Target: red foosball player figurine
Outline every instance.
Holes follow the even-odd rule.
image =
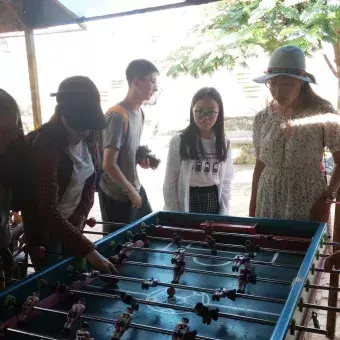
[[[184,253],[179,253],[176,258],[176,261],[173,270],[173,279],[171,282],[171,283],[178,284],[181,276],[184,274],[185,268]]]
[[[152,278],[149,280],[145,280],[142,284],[142,289],[149,290],[150,287],[157,287],[159,282],[159,280],[157,279]]]
[[[6,336],[5,335],[5,333],[8,327],[8,324],[0,324],[0,337]]]
[[[245,264],[245,263],[250,261],[250,258],[243,255],[239,255],[235,256],[232,268],[233,273],[234,272],[238,272],[240,266]]]
[[[210,225],[205,225],[203,229],[204,229],[204,238],[205,242],[207,241],[207,237],[210,236],[212,236],[214,229],[214,227]]]
[[[129,242],[125,243],[121,250],[116,254],[115,255],[110,257],[109,259],[112,264],[117,265],[118,263],[118,265],[122,264],[127,261],[128,257],[126,253],[130,250],[129,248],[131,247],[133,243],[132,242]]]
[[[74,324],[77,319],[82,315],[85,310],[85,305],[86,303],[84,298],[80,298],[75,304],[73,304],[67,315],[67,320],[64,326],[62,333],[66,335],[69,335]]]
[[[29,296],[26,300],[22,307],[22,310],[18,317],[19,319],[19,323],[22,323],[27,321],[28,314],[32,311],[34,307],[40,300],[40,291],[36,290],[38,291],[33,292],[32,296]]]
[[[218,320],[219,316],[218,317],[219,310],[218,308],[214,309],[215,310],[210,309],[201,303],[197,303],[194,308],[195,313],[199,316],[202,317],[202,322],[205,324],[210,325],[212,319],[216,321]]]
[[[179,234],[175,232],[174,231],[172,238],[173,243],[174,243],[179,247],[181,247],[182,241],[182,240]]]
[[[76,332],[76,340],[94,340],[94,338],[92,338],[90,333],[89,332],[89,326],[87,322],[83,322],[80,329]]]
[[[253,273],[251,269],[251,266],[250,261],[248,261],[244,263],[244,268],[240,270],[239,279],[238,277],[239,282],[238,284],[238,288],[237,292],[240,293],[244,294],[246,286],[249,283],[256,284],[256,274]]]
[[[172,258],[171,261],[172,264],[176,264],[178,259],[179,255],[183,254],[183,256],[185,252],[185,248],[178,248],[174,253]]]
[[[138,231],[140,232],[133,233],[130,231],[127,232],[126,235],[127,242],[135,242],[140,240],[141,241],[144,243],[144,247],[149,247],[149,241],[146,232],[142,230]]]
[[[214,292],[212,298],[213,301],[215,301],[219,302],[221,298],[226,298],[226,297],[233,301],[235,301],[236,297],[236,290],[227,290],[226,288],[222,288],[221,286],[221,288],[215,291]]]
[[[207,245],[207,246],[211,251],[211,255],[216,256],[217,254],[217,250],[216,241],[210,234],[209,237],[208,235],[206,239]]]
[[[132,319],[133,309],[131,306],[127,307],[126,312],[121,314],[115,325],[115,331],[111,338],[111,340],[116,340],[121,339],[122,336],[129,327]]]
[[[190,327],[188,326],[189,320],[188,318],[182,318],[182,319],[181,323],[177,324],[172,336],[172,340],[181,340],[185,339],[189,340],[194,340],[196,339],[197,331],[195,330],[193,331],[189,331]]]

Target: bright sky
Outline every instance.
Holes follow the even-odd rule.
[[[81,0],[83,1],[75,0],[59,0],[63,5],[67,7],[79,16],[83,16],[88,17],[120,12],[149,7],[153,7],[170,4],[171,3],[176,3],[185,2],[182,0]]]

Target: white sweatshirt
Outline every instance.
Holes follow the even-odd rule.
[[[176,134],[170,141],[167,161],[165,178],[163,188],[163,193],[166,211],[181,212],[189,212],[189,197],[190,175],[191,171],[196,165],[196,160],[184,160],[182,161],[179,153],[180,141],[181,140],[180,135]],[[216,183],[218,190],[219,197],[220,215],[229,215],[229,203],[231,196],[231,181],[234,175],[233,164],[231,152],[231,144],[229,140],[226,140],[227,144],[229,141],[229,146],[226,161],[221,163],[218,173],[219,179]],[[205,186],[204,182],[201,186]]]

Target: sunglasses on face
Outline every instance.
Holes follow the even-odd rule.
[[[210,118],[214,118],[218,113],[217,111],[213,110],[204,111],[202,110],[195,110],[194,113],[195,118],[199,119],[203,119],[205,117]]]

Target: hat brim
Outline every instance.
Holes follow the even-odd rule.
[[[63,115],[67,123],[73,130],[78,131],[100,130],[105,129],[106,125],[106,120],[102,109],[99,103],[98,104],[94,104],[90,106],[84,107],[75,107],[69,108],[67,113]]]
[[[296,75],[284,73],[277,73],[273,74],[266,74],[260,77],[254,78],[253,81],[257,83],[266,83],[268,80],[277,76],[283,75],[291,77],[302,80],[309,83],[312,83],[312,81],[308,76]]]

